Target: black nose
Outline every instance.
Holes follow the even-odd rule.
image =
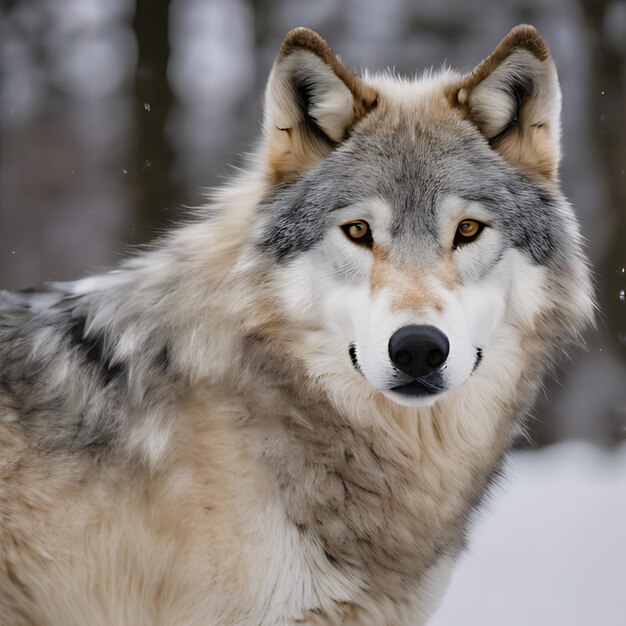
[[[390,339],[388,348],[391,361],[402,372],[416,378],[422,377],[438,369],[447,359],[449,352],[449,342],[446,336],[435,327],[427,325],[409,325],[401,328],[394,333]]]

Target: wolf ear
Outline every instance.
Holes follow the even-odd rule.
[[[288,33],[278,54],[270,75],[265,96],[264,134],[268,149],[269,164],[275,180],[280,181],[292,178],[321,161],[341,142],[346,138],[352,126],[377,105],[377,94],[344,66],[325,41],[317,33],[305,28],[296,28]]]
[[[546,43],[532,26],[522,25],[516,27],[502,40],[493,53],[464,78],[453,94],[453,103],[463,108],[467,116],[478,128],[495,151],[508,161],[533,176],[549,180],[557,180],[560,155],[560,121],[561,95],[555,66]]]

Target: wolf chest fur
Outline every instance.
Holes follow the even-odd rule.
[[[244,172],[213,198],[204,215],[110,273],[29,293],[1,293],[0,307],[0,624],[189,625],[351,624],[395,626],[425,624],[441,598],[455,560],[464,547],[467,523],[517,433],[547,368],[592,319],[591,283],[573,212],[558,187],[560,91],[550,50],[532,27],[520,25],[469,75],[446,70],[409,80],[386,74],[353,75],[317,34],[302,28],[288,33],[270,75],[266,92],[262,140]]]

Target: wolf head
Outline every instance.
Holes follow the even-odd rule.
[[[371,387],[399,404],[426,405],[462,385],[488,361],[493,369],[509,367],[513,352],[522,356],[518,368],[540,373],[552,358],[559,340],[576,335],[591,316],[590,282],[574,214],[559,189],[558,178],[561,97],[555,67],[546,44],[531,26],[519,26],[509,33],[492,54],[467,75],[446,71],[411,80],[388,75],[357,77],[350,72],[317,34],[302,28],[289,32],[273,66],[266,92],[262,157],[268,182],[268,193],[255,214],[254,251],[265,262],[272,301],[291,330],[290,349],[304,360],[312,374],[326,372],[363,378]]]

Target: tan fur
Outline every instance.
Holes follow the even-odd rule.
[[[266,563],[254,554],[264,543],[266,511],[280,502],[257,448],[277,416],[297,410],[297,400],[259,389],[244,399],[225,390],[193,393],[179,408],[175,441],[158,470],[128,473],[128,468],[113,463],[105,472],[88,459],[42,456],[10,425],[2,425],[0,510],[3,515],[0,554],[0,623],[61,625],[82,624],[85,615],[91,615],[90,625],[253,623],[246,618]],[[347,407],[362,406],[359,419],[367,425],[358,433],[357,446],[329,432],[330,439],[355,451],[372,449],[374,467],[409,490],[399,501],[392,491],[361,500],[357,488],[350,486],[351,499],[337,500],[333,507],[353,506],[362,523],[375,511],[396,517],[398,528],[413,528],[404,538],[396,532],[383,533],[379,539],[399,541],[405,554],[414,549],[414,536],[427,535],[433,548],[446,536],[468,494],[481,492],[484,466],[492,466],[510,436],[510,422],[495,417],[503,408],[494,396],[476,398],[485,408],[481,423],[465,422],[462,417],[475,412],[458,408],[473,397],[471,389],[451,395],[431,410],[414,410],[396,405],[374,392],[364,380],[359,388],[339,399]],[[315,611],[292,623],[397,625],[396,617],[384,618],[354,604],[339,603],[338,615]],[[510,372],[485,371],[482,375],[493,382],[502,403],[509,404],[513,398],[501,395]],[[314,528],[331,550],[346,550],[347,544],[334,546],[334,533]],[[287,495],[286,509],[306,513],[306,503]],[[311,484],[312,492],[333,498],[333,484]],[[511,349],[511,367],[523,372],[528,362],[517,355]],[[294,470],[300,471],[289,442],[274,442],[295,463]],[[277,327],[272,341],[279,351],[284,337]],[[524,387],[508,392],[523,398],[527,393]],[[305,421],[301,427],[304,437],[310,431]],[[420,510],[419,520],[412,519],[414,510]],[[249,424],[252,407],[257,418]],[[418,562],[432,558],[424,552]]]
[[[3,538],[0,548],[0,623],[64,626],[82,624],[85,615],[92,615],[90,624],[105,625],[253,623],[246,620],[246,597],[253,597],[264,566],[253,554],[263,542],[263,507],[277,498],[253,449],[246,444],[246,433],[235,422],[250,410],[231,396],[190,397],[189,407],[180,414],[176,446],[159,471],[132,475],[114,466],[104,473],[85,460],[66,458],[48,459],[39,455],[7,425],[2,428],[2,494],[0,498]],[[399,454],[412,485],[408,503],[430,513],[420,519],[421,534],[442,533],[456,514],[458,497],[472,488],[476,471],[459,459],[456,485],[444,460],[456,445],[467,446],[466,436],[442,416],[419,419],[391,403],[378,401],[375,412],[379,425],[367,436],[383,463]],[[313,614],[292,623],[392,624],[396,622],[365,617],[367,610],[342,604],[338,615]],[[505,430],[495,439],[485,430],[479,442],[481,449],[499,450]],[[211,419],[205,419],[209,402]],[[409,510],[396,512],[408,517]]]
[[[445,289],[450,290],[457,288],[461,285],[461,279],[458,267],[454,261],[451,254],[448,254],[440,265],[433,270],[434,277]]]
[[[552,181],[558,177],[558,165],[559,161],[553,141],[548,135],[543,124],[531,125],[525,129],[525,136],[521,136],[520,133],[513,133],[498,146],[497,150],[507,161],[521,165],[531,175],[535,175],[541,178]],[[529,115],[532,116],[532,111],[528,110]]]
[[[375,245],[373,251],[374,260],[370,280],[371,289],[373,294],[386,289],[393,293],[393,298],[391,304],[391,311],[410,310],[418,310],[431,307],[439,312],[444,307],[437,289],[441,286],[449,290],[459,286],[460,282],[458,271],[452,260],[448,259],[438,267],[433,269],[425,276],[423,271],[419,273],[399,270],[389,261],[387,253]]]
[[[395,270],[392,266],[382,266],[372,273],[372,279],[378,290],[386,289],[394,294],[390,307],[392,311],[409,310],[419,310],[431,307],[437,310],[442,310],[442,302],[433,286],[421,275],[417,273],[409,273]]]
[[[317,137],[303,124],[295,127],[274,130],[276,137],[269,147],[268,162],[271,180],[276,185],[293,179],[303,172],[321,162],[329,153],[328,145]]]
[[[15,624],[15,616],[24,615],[24,623],[60,626],[83,623],[84,616],[93,615],[90,625],[192,624],[213,615],[207,623],[232,623],[247,612],[240,595],[251,567],[243,545],[255,545],[257,531],[246,508],[252,500],[272,497],[266,482],[259,480],[258,467],[249,461],[239,432],[230,424],[207,420],[192,409],[181,415],[182,427],[178,432],[179,453],[173,453],[157,472],[130,474],[114,466],[103,474],[88,461],[64,458],[47,460],[28,448],[22,439],[4,429],[0,439],[11,444],[1,450],[3,457],[2,483],[5,487],[0,498],[3,538],[0,551],[0,624]],[[232,598],[230,603],[219,602],[222,607],[217,614],[218,598]],[[220,415],[230,419],[232,411],[230,407]],[[250,579],[248,593],[252,593],[255,583]],[[45,482],[45,492],[38,486]]]
[[[404,309],[415,310],[430,306],[440,309],[441,305],[435,293],[421,276],[402,271],[396,268],[389,261],[387,252],[381,249],[378,245],[374,245],[372,252],[374,260],[370,277],[370,285],[373,294],[386,289],[393,293],[391,309],[395,311]]]

